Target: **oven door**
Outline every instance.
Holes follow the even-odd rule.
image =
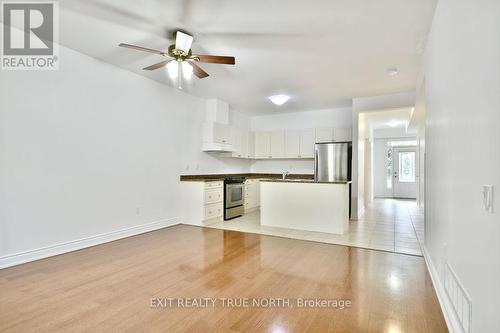
[[[240,183],[235,183],[237,184],[226,184],[226,208],[229,208],[239,206],[244,204],[244,184]]]

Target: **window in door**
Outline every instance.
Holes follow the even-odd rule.
[[[386,181],[386,185],[387,189],[392,189],[393,173],[393,149],[390,147],[388,147],[386,151],[387,167]]]
[[[406,152],[400,152],[398,157],[399,161],[399,182],[415,182],[415,152],[408,151]]]

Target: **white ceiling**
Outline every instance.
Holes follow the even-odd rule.
[[[185,90],[195,96],[220,98],[230,103],[232,108],[250,115],[349,106],[353,97],[368,96],[415,90],[419,63],[437,0],[319,0],[315,1],[283,0],[256,0],[252,1],[208,0],[67,0],[61,1],[60,40],[63,45],[115,65],[167,84],[171,84],[164,70],[148,72],[140,68],[163,60],[161,56],[116,47],[118,43],[123,42],[165,50],[171,42],[166,38],[167,32],[181,28],[194,34],[193,53],[236,56],[236,66],[206,64],[201,65],[211,76],[202,80],[195,78]],[[273,106],[265,97],[278,93],[287,93],[293,98],[282,107]],[[399,68],[399,74],[394,77],[387,76],[386,69],[394,67]]]

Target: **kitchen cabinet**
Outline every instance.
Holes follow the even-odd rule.
[[[232,127],[232,131],[231,140],[234,151],[232,152],[231,157],[240,158],[254,158],[253,153],[255,144],[254,141],[254,136],[251,135],[249,131],[241,128]]]
[[[203,123],[203,143],[231,144],[231,130],[229,126],[224,124],[213,122]]]
[[[242,143],[242,132],[239,128],[235,127],[231,127],[231,134],[230,139],[233,148],[232,157],[241,157]]]
[[[326,142],[330,142],[334,141],[334,129],[331,127],[328,127],[324,128],[317,128],[315,132],[315,142],[318,143]]]
[[[203,225],[217,221],[222,221],[223,217],[223,181],[182,181],[180,187],[180,203],[182,223],[197,225]]]
[[[255,158],[255,141],[256,135],[255,137],[255,132],[250,131],[249,133],[248,131],[248,143],[247,148],[248,146],[247,154],[248,158]]]
[[[260,179],[246,179],[245,182],[245,198],[244,205],[245,213],[258,209],[260,206]]]
[[[300,153],[301,131],[297,130],[287,130],[285,134],[285,156],[291,158],[298,158],[300,154]]]
[[[314,158],[314,144],[318,142],[351,141],[351,127],[325,127],[313,129],[303,129],[268,131],[257,131],[255,132],[214,122],[209,122],[204,125],[204,144],[207,142],[220,149],[203,149],[206,151],[216,151],[225,152],[227,157],[254,159]]]
[[[311,129],[312,130],[303,130],[301,131],[300,140],[300,153],[299,157],[302,158],[312,158],[314,157],[315,131]]]
[[[245,130],[244,130],[241,132],[240,139],[241,137],[240,154],[242,156],[238,156],[244,158],[249,158],[248,148],[249,142],[249,131]]]
[[[284,131],[274,131],[270,133],[270,158],[280,158],[284,157],[285,153],[285,138]]]
[[[268,132],[256,132],[255,135],[255,158],[269,158],[271,154],[271,145],[270,147],[271,142],[270,133]]]
[[[314,130],[310,129],[308,130],[294,130],[286,131],[285,138],[285,157],[292,158],[312,158],[314,154],[314,147],[315,139]]]
[[[339,127],[334,129],[334,140],[332,141],[351,141],[352,139],[352,131],[351,127]]]

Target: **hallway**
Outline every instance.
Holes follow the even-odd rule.
[[[346,234],[342,235],[305,231],[283,228],[260,226],[260,215],[259,211],[252,212],[232,220],[213,223],[206,226],[212,228],[237,231],[289,238],[371,249],[413,255],[422,256],[421,245],[424,240],[424,220],[423,213],[416,204],[415,200],[387,199],[375,199],[366,209],[365,214],[357,221],[351,220],[349,230]]]

